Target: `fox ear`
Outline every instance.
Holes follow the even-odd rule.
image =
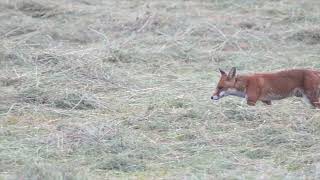
[[[223,71],[223,70],[219,68],[219,70],[221,74],[222,75],[226,75],[225,71]]]
[[[236,68],[234,67],[232,67],[228,74],[228,79],[233,79],[236,75]]]

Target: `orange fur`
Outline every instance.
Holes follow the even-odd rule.
[[[305,69],[298,69],[286,70],[273,73],[260,73],[249,75],[236,75],[236,69],[232,68],[227,76],[227,74],[224,71],[220,70],[221,76],[216,89],[211,98],[217,100],[225,96],[230,95],[235,95],[237,96],[246,97],[248,105],[255,105],[258,100],[262,101],[266,104],[271,105],[271,101],[286,98],[291,96],[304,97],[308,99],[312,106],[320,109],[320,71]]]

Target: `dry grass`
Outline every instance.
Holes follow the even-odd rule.
[[[287,0],[264,1],[252,0],[144,1],[60,0],[56,1],[40,0],[0,0],[0,100],[0,179],[115,179],[119,178],[148,179],[319,179],[320,157],[320,114],[318,110],[312,109],[297,98],[274,102],[273,106],[258,105],[250,108],[242,100],[235,97],[226,98],[218,103],[212,103],[209,98],[219,76],[218,67],[227,69],[235,65],[243,73],[301,67],[320,68],[319,44],[320,3],[316,0],[294,2]]]

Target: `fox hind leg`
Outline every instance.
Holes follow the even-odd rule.
[[[319,93],[309,92],[307,92],[306,95],[305,95],[308,100],[313,107],[318,108],[320,109],[320,100]]]

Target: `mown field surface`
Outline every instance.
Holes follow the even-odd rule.
[[[249,107],[241,98],[227,96],[216,104],[209,99],[219,77],[218,67],[228,70],[234,65],[240,73],[264,72],[282,69],[302,67],[320,69],[320,0],[293,1],[289,0],[195,0],[191,1],[102,0],[0,0],[0,179],[172,179],[320,179],[320,111],[312,108],[297,97],[273,102],[273,107],[259,103],[254,107]]]

